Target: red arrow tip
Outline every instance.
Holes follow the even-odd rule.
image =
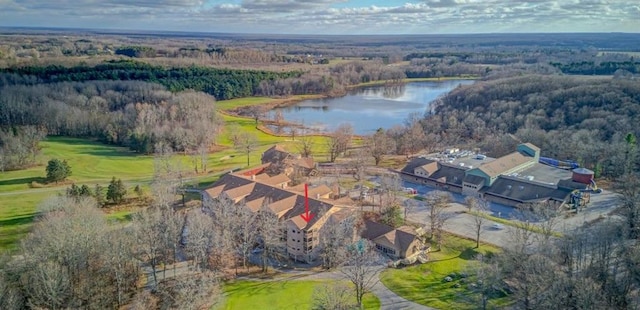
[[[308,212],[306,213],[301,214],[301,218],[306,222],[308,223],[309,222],[313,219],[313,214]]]

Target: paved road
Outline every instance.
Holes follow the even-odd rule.
[[[448,216],[450,217],[444,225],[444,230],[448,232],[466,237],[472,240],[476,239],[474,216],[463,212],[468,209],[464,205],[457,203],[452,203],[446,210]],[[480,238],[481,242],[492,244],[501,247],[507,247],[511,242],[511,238],[513,227],[505,225],[500,229],[492,228],[496,222],[485,219],[481,229],[481,233]],[[410,221],[422,224],[427,226],[428,210],[424,204],[413,206],[407,213],[407,217]]]

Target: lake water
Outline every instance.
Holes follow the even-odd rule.
[[[380,128],[387,129],[402,123],[412,113],[423,115],[432,101],[461,84],[472,84],[474,80],[447,80],[439,82],[415,82],[393,86],[377,86],[358,88],[350,91],[344,97],[309,100],[302,101],[292,106],[275,109],[270,112],[270,118],[274,115],[275,111],[279,110],[286,121],[299,123],[315,131],[330,132],[343,123],[351,124],[356,134],[369,134]]]

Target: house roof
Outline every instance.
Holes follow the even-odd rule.
[[[403,226],[396,229],[387,225],[368,220],[364,220],[364,229],[361,234],[362,237],[371,240],[376,243],[384,245],[398,250],[402,253],[406,252],[414,241],[418,238],[412,227],[407,226]]]
[[[239,202],[241,198],[250,210],[256,212],[267,203],[266,207],[280,218],[291,219],[305,213],[305,199],[303,195],[276,186],[281,181],[288,180],[287,176],[281,175],[267,178],[257,175],[254,181],[249,175],[245,175],[227,174],[222,177],[208,189],[204,191],[213,198],[217,198],[224,193],[230,198]],[[310,228],[319,220],[321,212],[328,211],[335,206],[333,204],[315,199],[310,194],[309,203],[309,211],[315,216],[300,229]],[[327,186],[319,186],[315,190],[320,192],[331,191]]]
[[[227,190],[223,191],[227,196],[229,198],[233,200],[241,199],[247,196],[252,193],[256,184],[257,183],[251,183],[244,185]]]
[[[522,143],[522,145],[526,146],[531,149],[537,152],[540,152],[540,148],[537,146],[529,142],[525,143]]]
[[[312,227],[321,217],[324,212],[328,212],[335,205],[328,203],[315,199],[309,198],[309,212],[313,215],[312,219],[301,229],[308,229]],[[305,213],[305,203],[304,201],[305,197],[300,195],[296,195],[296,201],[293,208],[287,211],[284,215],[284,217],[289,219],[295,217],[299,217]]]
[[[382,239],[392,244],[392,246],[404,254],[408,250],[411,244],[418,238],[412,228],[407,226],[403,226],[405,227],[400,227],[389,232],[375,239],[374,242],[376,242]]]
[[[423,166],[436,161],[429,159],[418,157],[419,158],[414,158],[408,162],[403,169],[401,171],[402,173],[409,174],[413,175],[414,173],[415,168]]]
[[[211,188],[204,190],[208,195],[213,198],[217,198],[222,192],[247,185],[252,183],[252,181],[238,176],[233,174],[224,174]]]
[[[269,185],[276,186],[281,184],[290,182],[292,180],[284,174],[279,174],[277,175],[271,176],[267,178],[261,179],[259,181]]]
[[[390,226],[380,223],[369,220],[364,220],[364,228],[361,233],[361,236],[366,239],[373,240],[395,229]]]
[[[485,180],[485,179],[479,176],[469,174],[464,177],[463,182],[471,184],[480,185],[484,184]]]
[[[303,157],[292,160],[292,163],[297,166],[308,169],[312,169],[315,168],[315,162],[313,158],[309,157]]]
[[[533,157],[526,156],[518,152],[514,152],[509,154],[502,157],[498,158],[493,161],[481,165],[477,168],[486,174],[491,177],[496,177],[502,174],[507,171],[517,167],[535,159],[531,158]]]
[[[281,145],[277,144],[276,144],[264,152],[261,159],[262,163],[267,163],[280,162],[286,159],[290,156],[290,153],[285,150]]]
[[[550,199],[560,201],[564,201],[571,192],[571,189],[561,188],[557,188],[554,186],[531,182],[526,180],[508,177],[504,176],[500,176],[492,185],[484,190],[485,194],[490,195],[497,196],[515,201],[521,203],[543,201]]]
[[[441,162],[440,168],[435,172],[429,176],[429,179],[439,180],[440,182],[444,181],[446,183],[461,186],[463,180],[465,176],[465,171],[469,168],[465,168],[456,166],[452,166],[442,163]]]
[[[557,184],[558,188],[565,188],[574,190],[575,189],[586,189],[587,185],[583,183],[576,182],[571,179],[562,179],[564,180],[559,180]]]
[[[438,170],[440,165],[436,162],[430,162],[421,166],[420,167],[431,175],[432,174]]]

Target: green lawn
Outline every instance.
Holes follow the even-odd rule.
[[[220,309],[303,309],[307,310],[312,308],[312,295],[315,287],[329,282],[317,281],[310,281],[282,280],[280,281],[261,282],[255,281],[236,281],[225,285],[224,290],[228,295]],[[379,309],[380,303],[376,296],[370,294],[366,294],[363,301],[365,309]]]
[[[68,185],[50,185],[44,188],[31,188],[32,182],[44,183],[45,169],[47,161],[53,158],[67,160],[72,170],[72,175],[68,180],[77,184],[86,184],[92,187],[97,183],[105,185],[114,177],[121,178],[130,188],[137,184],[147,185],[152,179],[154,160],[152,156],[137,154],[126,148],[109,145],[85,139],[62,137],[49,137],[40,144],[42,149],[37,161],[37,165],[28,169],[16,171],[0,172],[0,250],[13,248],[18,240],[29,230],[37,205],[47,197],[63,192]],[[246,154],[233,149],[228,130],[225,130],[217,140],[222,149],[209,155],[207,175],[188,176],[190,183],[201,187],[212,183],[219,177],[219,173],[238,168],[243,168],[247,166]],[[254,133],[258,137],[257,149],[250,154],[250,165],[259,165],[262,152],[276,143],[280,143],[291,152],[297,153],[299,140],[294,142],[289,138],[270,135],[256,129],[255,122],[250,119],[223,115],[226,124],[236,127],[226,127]],[[324,159],[325,137],[314,136],[314,158]],[[192,162],[190,156],[176,155],[175,160],[180,162],[187,173],[192,172]],[[114,219],[124,220],[128,218],[130,211],[122,211],[109,216]]]
[[[479,249],[474,249],[475,242],[447,234],[442,251],[430,253],[431,262],[399,269],[386,269],[381,276],[381,280],[384,285],[400,296],[420,304],[441,309],[473,309],[477,308],[469,291],[466,286],[473,280],[472,276],[467,278],[455,277],[452,282],[447,282],[443,279],[452,274],[470,274],[471,267],[478,253],[486,254],[499,252],[498,248],[482,244]],[[507,297],[491,300],[491,305],[500,306],[510,303]],[[456,288],[456,283],[461,286]]]

